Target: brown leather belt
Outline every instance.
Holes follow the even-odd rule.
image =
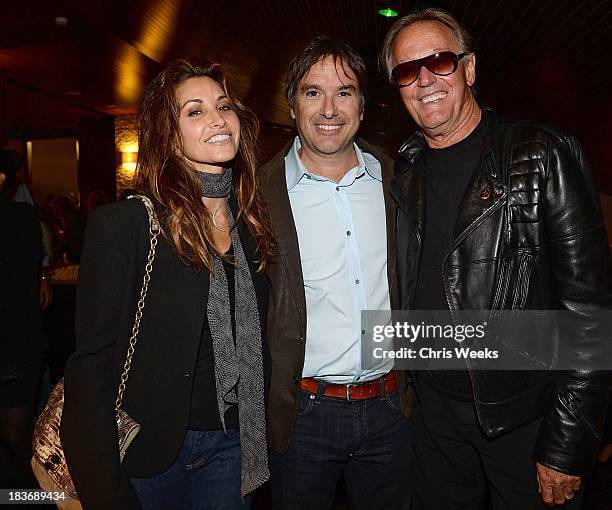
[[[374,398],[396,391],[398,387],[396,373],[392,371],[377,379],[359,384],[338,384],[328,383],[311,378],[302,378],[300,385],[301,389],[310,393],[317,394],[321,385],[324,385],[323,395],[327,397],[331,397],[349,401],[354,400],[362,400]]]

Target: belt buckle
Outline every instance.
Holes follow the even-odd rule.
[[[347,383],[349,384],[345,384],[346,390],[346,397],[347,401],[351,401],[350,396],[350,387],[353,386],[351,383]]]

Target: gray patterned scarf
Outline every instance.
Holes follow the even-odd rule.
[[[238,404],[241,448],[241,495],[245,496],[267,481],[269,477],[267,458],[261,328],[255,291],[250,271],[231,210],[228,208],[230,232],[234,252],[235,274],[235,319],[236,337],[234,342],[227,280],[220,256],[213,256],[214,269],[211,275],[207,309],[207,315],[213,343],[217,400],[221,422],[225,431],[225,412],[231,405]],[[231,193],[232,173],[231,168],[226,168],[222,174],[197,173],[202,185],[202,195],[208,197],[226,197]]]

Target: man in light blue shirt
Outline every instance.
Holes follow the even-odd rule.
[[[312,172],[324,173],[316,167],[311,173],[300,158],[302,146],[298,135],[285,159],[287,187],[299,243],[307,311],[306,351],[302,376],[343,384],[372,380],[389,372],[393,367],[393,360],[382,358],[376,366],[362,366],[361,351],[361,310],[389,310],[390,306],[387,266],[385,207],[382,184],[381,165],[375,157],[363,151],[353,142],[357,163],[337,181]]]
[[[408,470],[410,442],[409,423],[401,411],[408,403],[399,394],[408,395],[404,380],[393,371],[393,360],[383,359],[372,362],[362,353],[363,310],[389,310],[397,301],[395,262],[395,209],[387,193],[393,162],[355,137],[364,112],[365,66],[361,58],[345,43],[321,36],[314,39],[289,65],[286,93],[299,136],[260,171],[259,182],[271,216],[279,256],[267,268],[271,286],[268,328],[268,344],[271,361],[268,427],[273,504],[276,509],[319,509],[332,507],[338,479],[344,475],[350,508],[387,509],[408,508],[410,496]]]

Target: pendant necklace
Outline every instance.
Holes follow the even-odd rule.
[[[226,229],[224,228],[219,227],[216,222],[216,215],[219,210],[221,207],[221,205],[220,205],[212,212],[211,216],[211,220],[214,227],[218,230],[222,232],[226,232]]]

